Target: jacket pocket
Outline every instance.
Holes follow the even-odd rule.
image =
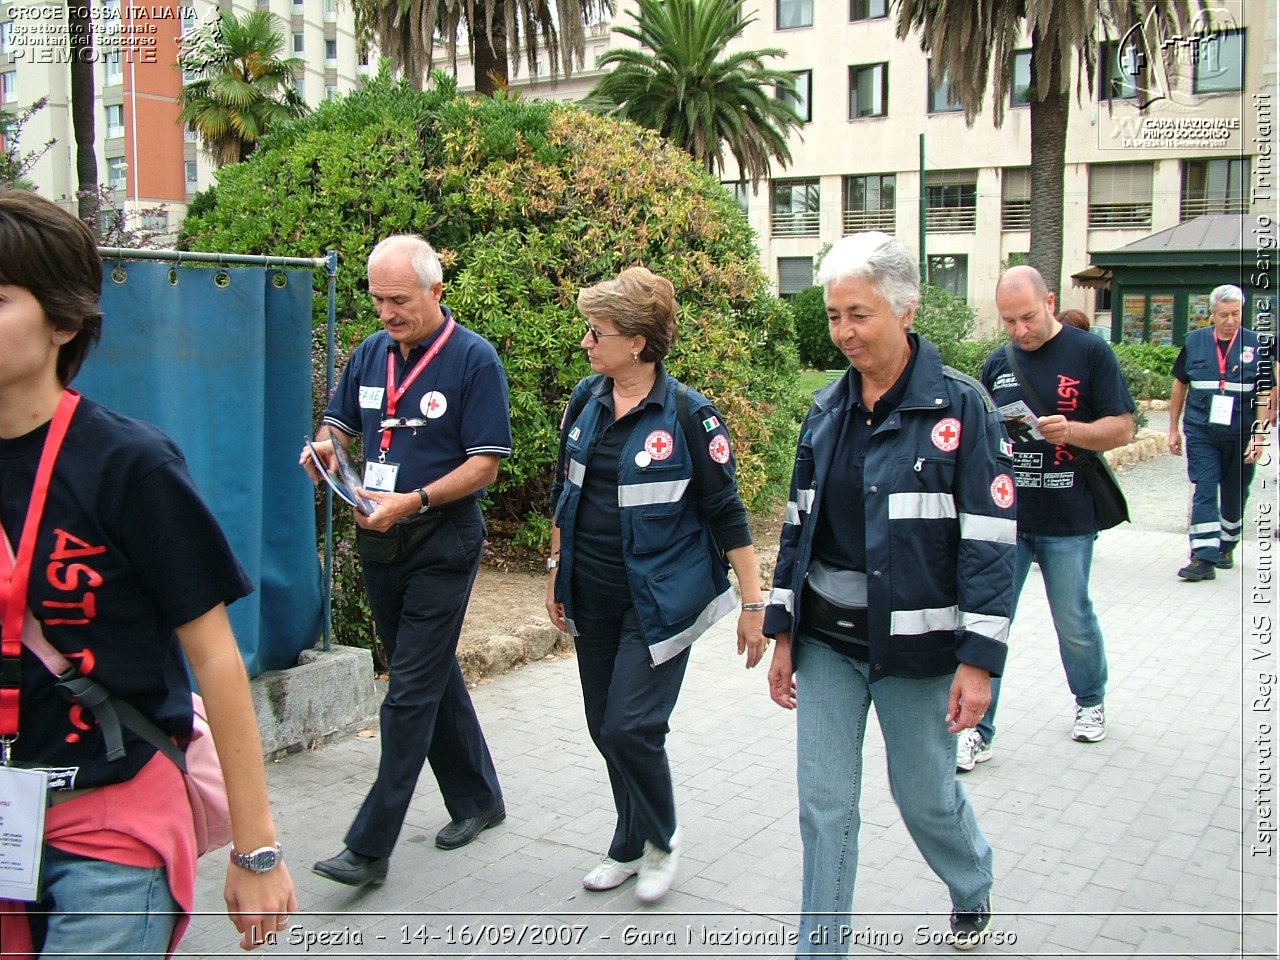
[[[694,616],[702,610],[714,595],[714,581],[710,555],[698,545],[684,554],[686,561],[681,565],[646,578],[646,585],[665,625],[673,625]]]

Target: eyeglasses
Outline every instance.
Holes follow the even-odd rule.
[[[620,332],[616,333],[603,333],[592,325],[587,323],[587,334],[591,337],[593,345],[598,345],[601,338],[617,336],[623,336],[624,334]]]

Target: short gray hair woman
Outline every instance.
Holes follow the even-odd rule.
[[[843,377],[816,394],[801,431],[764,633],[777,638],[769,675],[771,698],[785,709],[796,709],[800,822],[804,853],[799,956],[847,952],[838,930],[849,923],[856,867],[863,738],[869,706],[874,702],[885,742],[892,793],[915,843],[951,894],[953,942],[970,947],[984,937],[990,922],[991,850],[956,779],[956,732],[975,726],[990,701],[990,677],[1002,672],[1012,600],[1015,539],[1014,484],[1001,421],[976,382],[943,367],[937,348],[909,330],[920,297],[917,260],[899,241],[880,233],[861,233],[839,240],[819,267],[832,339],[851,362]]]

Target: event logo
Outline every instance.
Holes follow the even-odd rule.
[[[1133,25],[1118,42],[1108,45],[1108,60],[1100,65],[1100,72],[1116,101],[1099,126],[1100,149],[1129,149],[1149,147],[1159,149],[1216,148],[1238,149],[1242,142],[1241,116],[1205,113],[1206,95],[1243,90],[1244,36],[1232,11],[1224,6],[1198,8],[1184,32],[1172,32],[1154,4],[1143,19]],[[1163,103],[1156,116],[1147,113],[1148,108]],[[1132,114],[1126,107],[1137,106]]]

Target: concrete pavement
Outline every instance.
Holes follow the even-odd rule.
[[[1095,555],[1092,585],[1110,656],[1107,740],[1085,745],[1070,740],[1072,709],[1039,576],[1033,569],[1014,626],[994,758],[962,779],[997,858],[993,928],[1004,940],[981,948],[984,955],[1031,957],[1275,957],[1276,941],[1276,654],[1271,526],[1275,471],[1263,470],[1255,483],[1237,568],[1207,583],[1187,584],[1174,575],[1186,556],[1184,463],[1165,456],[1122,473],[1136,522],[1101,535]],[[748,673],[734,654],[731,617],[696,643],[669,740],[685,845],[675,889],[656,909],[636,904],[632,882],[611,893],[587,893],[579,881],[606,849],[613,825],[605,768],[586,735],[574,660],[539,662],[472,691],[506,791],[508,820],[460,851],[440,852],[431,840],[448,818],[429,772],[421,780],[384,887],[357,893],[311,874],[310,863],[334,853],[376,770],[379,740],[352,738],[269,765],[272,802],[302,909],[270,956],[500,956],[789,957],[799,901],[800,857],[794,777],[794,717],[769,702],[763,667]],[[933,940],[947,928],[947,892],[914,850],[889,795],[879,728],[872,722],[867,735],[862,804],[861,861],[850,936],[853,956],[934,956],[954,953]],[[221,908],[222,852],[201,866],[196,916],[182,949],[183,956],[235,956],[237,938]],[[1254,637],[1243,629],[1261,614],[1273,617]]]

